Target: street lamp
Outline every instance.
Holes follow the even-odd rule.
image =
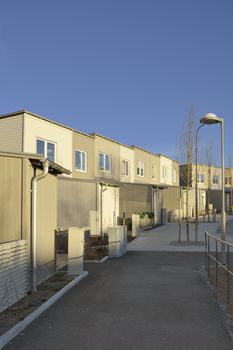
[[[211,113],[207,113],[200,119],[200,123],[204,125],[210,125],[220,123],[221,127],[221,169],[222,183],[221,214],[221,238],[224,242],[225,240],[226,223],[225,212],[225,186],[224,165],[224,119],[222,118],[217,117],[215,114]],[[225,263],[225,251],[224,244],[222,244],[222,263]]]
[[[195,240],[197,243],[198,237],[198,187],[197,178],[198,172],[197,172],[198,154],[198,150],[197,141],[198,131],[206,124],[201,124],[196,131],[196,135],[195,152],[195,214],[196,218],[195,223]]]

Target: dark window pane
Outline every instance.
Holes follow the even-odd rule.
[[[110,171],[110,156],[106,155],[105,156],[105,169],[106,171]]]
[[[37,140],[36,145],[36,152],[37,154],[41,154],[41,155],[45,156],[45,151],[44,153],[45,149],[45,142],[41,140]]]
[[[76,151],[76,168],[77,170],[81,170],[81,152],[80,151]]]
[[[99,155],[99,170],[104,170],[104,156],[101,152]]]

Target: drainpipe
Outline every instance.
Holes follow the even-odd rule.
[[[46,177],[49,171],[49,162],[47,159],[42,161],[43,168],[43,172],[38,175],[33,177],[32,182],[32,202],[31,223],[32,226],[31,231],[31,236],[32,244],[31,242],[32,252],[32,260],[31,258],[32,266],[32,271],[31,288],[32,292],[38,291],[37,290],[37,280],[36,276],[37,260],[37,187],[38,181]]]
[[[100,204],[100,228],[101,240],[103,237],[103,191],[104,193],[107,189],[107,185],[102,183],[100,183],[101,189]]]

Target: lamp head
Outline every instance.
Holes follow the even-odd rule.
[[[212,113],[208,113],[206,114],[200,119],[200,123],[204,124],[208,124],[209,125],[214,124],[221,123],[221,119],[214,114]]]

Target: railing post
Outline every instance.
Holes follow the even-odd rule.
[[[207,271],[207,234],[205,231],[205,259],[206,273]]]
[[[216,248],[215,246],[216,254],[216,260],[215,265],[216,271],[215,270],[216,277],[215,275],[216,279],[215,277],[216,281],[216,288],[218,285],[218,248],[217,243],[218,243],[216,239],[215,242]]]
[[[208,278],[210,274],[210,266],[209,255],[210,247],[209,236],[207,236],[207,264]]]
[[[227,275],[227,302],[229,305],[230,301],[230,276],[229,272],[230,268],[230,260],[229,249],[229,245],[227,245],[227,270],[228,268]],[[224,249],[225,251],[225,246]]]

